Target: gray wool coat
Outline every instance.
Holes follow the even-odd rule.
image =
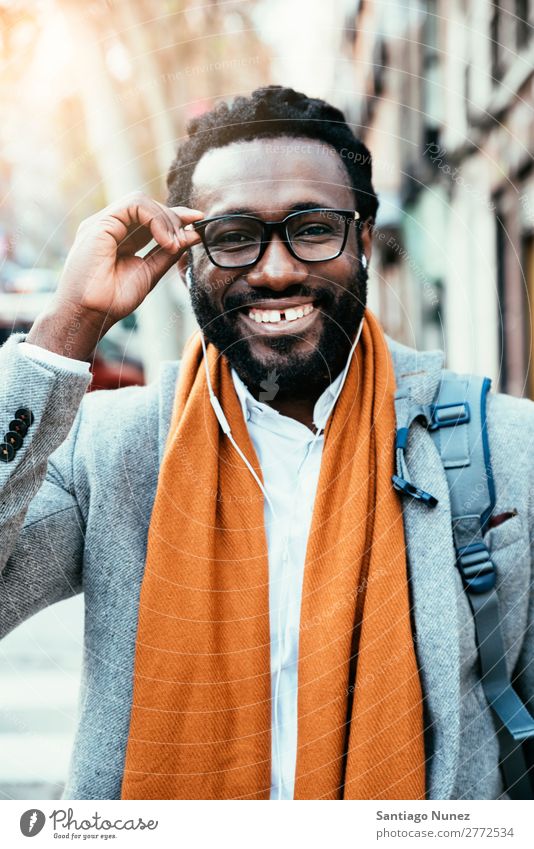
[[[116,799],[120,794],[130,715],[139,592],[144,570],[148,529],[179,370],[179,362],[164,362],[158,380],[146,386],[85,394],[90,379],[54,365],[42,364],[23,355],[18,346],[26,334],[14,334],[0,349],[0,419],[5,432],[18,407],[30,407],[36,418],[14,460],[0,464],[0,637],[44,607],[81,591],[85,597],[85,640],[78,726],[64,799]],[[440,499],[433,511],[408,498],[403,506],[417,654],[425,702],[428,799],[496,799],[503,795],[493,721],[479,681],[473,620],[455,563],[447,482],[437,450],[426,428],[415,422],[408,438],[407,463],[413,482]],[[514,511],[515,515],[486,534],[497,571],[508,666],[517,673],[516,686],[534,712],[534,609],[532,597],[532,554],[534,539],[534,402],[491,393],[488,400],[488,431],[497,496],[496,512]],[[443,364],[442,352],[419,353],[389,340],[398,386],[406,388],[415,401],[427,405],[434,397]]]

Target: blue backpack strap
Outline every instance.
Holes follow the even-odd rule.
[[[437,396],[429,411],[428,426],[441,457],[449,486],[453,534],[459,572],[473,613],[484,693],[497,721],[502,769],[508,794],[512,799],[533,799],[532,792],[521,741],[534,737],[534,720],[512,685],[507,668],[496,585],[497,573],[483,537],[496,501],[486,423],[486,401],[491,382],[488,378],[460,375],[444,370]]]

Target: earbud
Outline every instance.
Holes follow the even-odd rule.
[[[190,289],[192,285],[192,277],[191,268],[187,267],[185,275],[185,279],[188,290],[190,290]]]
[[[366,255],[364,254],[363,254],[361,259],[361,263],[364,269],[366,269],[368,264]]]

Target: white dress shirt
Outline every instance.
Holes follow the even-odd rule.
[[[20,346],[21,351],[26,355],[41,362],[53,364],[60,367],[70,369],[78,374],[86,374],[90,371],[90,366],[89,362],[76,360],[53,352],[34,344],[21,341]]]
[[[261,467],[264,485],[270,501],[264,500],[264,518],[268,550],[271,651],[272,724],[271,769],[271,799],[293,799],[297,748],[298,651],[301,597],[306,551],[320,469],[324,440],[323,430],[343,386],[356,343],[352,347],[344,369],[323,392],[314,405],[313,422],[318,431],[315,435],[307,426],[290,417],[281,414],[270,406],[255,399],[233,369],[231,373],[254,449]]]
[[[256,400],[232,368],[231,373],[252,443],[262,470],[264,485],[272,506],[264,500],[264,517],[268,550],[271,653],[272,717],[271,799],[293,799],[297,748],[297,719],[299,628],[302,584],[307,545],[320,469],[324,440],[323,429],[342,389],[355,347],[355,341],[343,370],[323,392],[314,405],[313,422],[318,431],[314,434],[307,426],[290,417],[281,414],[267,404]],[[81,373],[87,372],[90,364],[53,353],[38,346],[22,342],[21,349],[27,356]]]

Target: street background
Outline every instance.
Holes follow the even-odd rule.
[[[534,75],[533,2],[526,0],[289,0],[217,0],[207,3],[184,0],[27,0],[0,0],[0,344],[14,330],[27,329],[50,297],[79,222],[122,194],[137,189],[165,201],[165,176],[188,120],[217,103],[269,83],[289,85],[337,104],[373,154],[374,183],[381,201],[370,273],[370,304],[391,336],[416,348],[444,348],[449,368],[489,375],[496,390],[534,399],[532,298],[534,294]],[[0,799],[60,798],[75,726],[83,632],[83,599],[79,597],[50,608],[15,630],[0,643]],[[94,387],[109,388],[152,380],[162,359],[175,359],[195,325],[182,284],[172,270],[133,316],[113,329],[99,346],[92,368]]]

